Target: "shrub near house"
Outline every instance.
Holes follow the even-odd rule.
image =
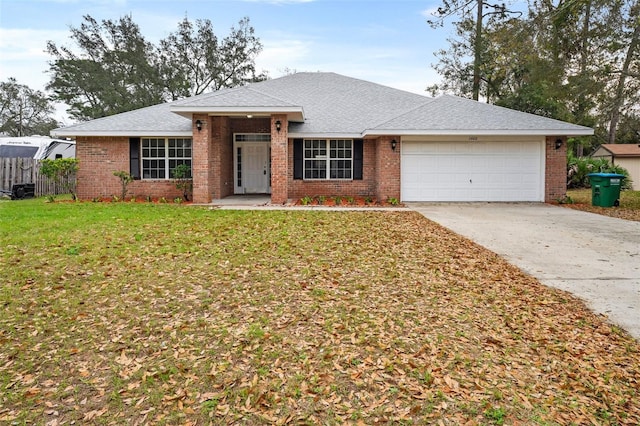
[[[623,180],[621,189],[631,189],[633,184],[628,171],[624,168],[620,166],[610,164],[609,161],[603,158],[577,157],[570,154],[568,157],[567,168],[567,188],[590,188],[589,173],[614,173],[626,176]]]

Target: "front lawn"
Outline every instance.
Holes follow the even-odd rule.
[[[571,208],[628,220],[640,221],[640,191],[633,191],[625,190],[620,193],[620,207],[611,207],[605,208],[592,205],[592,194],[591,189],[575,189],[566,191],[573,203],[563,205]]]
[[[488,251],[411,212],[233,211],[167,204],[113,203],[45,203],[41,200],[0,201],[0,423],[15,424],[336,424],[529,424],[640,424],[640,344],[566,293],[548,289]]]

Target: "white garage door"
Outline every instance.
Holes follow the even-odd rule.
[[[544,176],[543,141],[465,142],[437,142],[403,141],[401,163],[401,199],[405,201],[543,201]]]

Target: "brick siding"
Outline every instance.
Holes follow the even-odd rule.
[[[209,117],[211,125],[210,153],[209,164],[210,173],[209,190],[209,200],[223,198],[233,193],[232,176],[232,151],[230,137],[229,117]],[[194,157],[198,155],[196,151],[193,152]]]
[[[567,178],[566,168],[567,154],[567,142],[566,137],[560,137],[546,136],[545,151],[545,202],[554,202],[563,197],[566,193],[567,188],[566,184]],[[562,139],[562,145],[559,149],[555,149],[555,143],[557,139]]]
[[[307,196],[360,196],[364,197],[368,196],[372,197],[376,196],[375,178],[376,146],[376,141],[372,139],[367,139],[363,141],[363,180],[313,180],[293,179],[293,140],[289,140],[288,147],[288,154],[290,167],[288,171],[289,191],[289,198],[294,199],[298,199]]]
[[[374,139],[365,139],[363,143],[363,180],[293,180],[293,140],[287,136],[286,115],[274,115],[270,118],[244,118],[212,117],[202,114],[193,116],[193,152],[194,202],[209,203],[212,199],[225,197],[233,194],[233,133],[271,133],[272,202],[279,203],[308,196],[370,196],[382,200],[400,197],[400,176],[401,138],[396,136],[385,136]],[[129,171],[129,137],[79,137],[76,142],[76,154],[79,161],[77,192],[80,199],[119,196],[121,192],[120,180],[112,174],[119,170]],[[560,138],[563,142],[559,150],[554,148],[557,137],[548,136],[545,145],[545,202],[553,202],[566,194],[566,138]],[[136,180],[128,186],[128,196],[174,199],[182,194],[171,180]],[[197,119],[202,120],[202,131],[197,131],[194,124]],[[276,120],[281,120],[282,126],[280,133],[275,130]],[[397,140],[396,151],[391,149],[391,139]]]
[[[376,159],[376,179],[377,183],[376,196],[378,200],[385,200],[389,198],[395,198],[400,201],[400,183],[401,177],[400,173],[401,145],[401,138],[396,136],[385,136],[377,138],[376,150],[377,154]],[[397,143],[395,151],[391,149],[391,140],[396,140]]]
[[[197,203],[207,203],[211,202],[212,171],[211,170],[211,145],[209,142],[212,125],[210,117],[203,114],[194,114],[193,119],[192,160],[193,194],[193,201]],[[202,124],[202,129],[198,131],[195,124],[198,119]]]
[[[287,116],[283,114],[275,114],[271,116],[271,202],[275,204],[285,203],[288,199],[289,193],[289,180],[288,182],[289,169],[293,169],[293,161],[289,161],[288,154],[291,150],[289,146],[288,135]],[[278,133],[276,125],[277,120],[281,122],[281,129]]]
[[[79,199],[86,200],[102,197],[120,196],[122,191],[121,180],[112,173],[119,171],[130,171],[129,153],[129,137],[79,137],[76,141],[76,156],[79,161],[79,168],[77,176],[77,194]],[[169,200],[182,195],[172,181],[135,180],[127,186],[127,197],[134,196],[140,198],[149,196],[155,198],[165,197]]]

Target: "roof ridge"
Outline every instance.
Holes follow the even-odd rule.
[[[180,99],[173,101],[167,103],[169,104],[184,103],[205,98],[221,96],[221,95],[240,90],[241,89],[249,87],[249,85],[242,86],[238,86],[229,88],[223,88],[204,93],[201,93],[197,95],[190,96]]]
[[[421,104],[411,108],[393,117],[371,127],[371,129],[375,129],[380,127],[387,123],[395,120],[403,116],[411,113],[435,101],[437,98],[428,97],[424,97],[426,98],[425,102]]]
[[[260,90],[257,90],[253,87],[246,86],[247,90],[257,93],[261,95],[281,102],[288,103],[289,105],[294,106],[302,107],[303,106],[293,103],[289,100],[277,97]]]

